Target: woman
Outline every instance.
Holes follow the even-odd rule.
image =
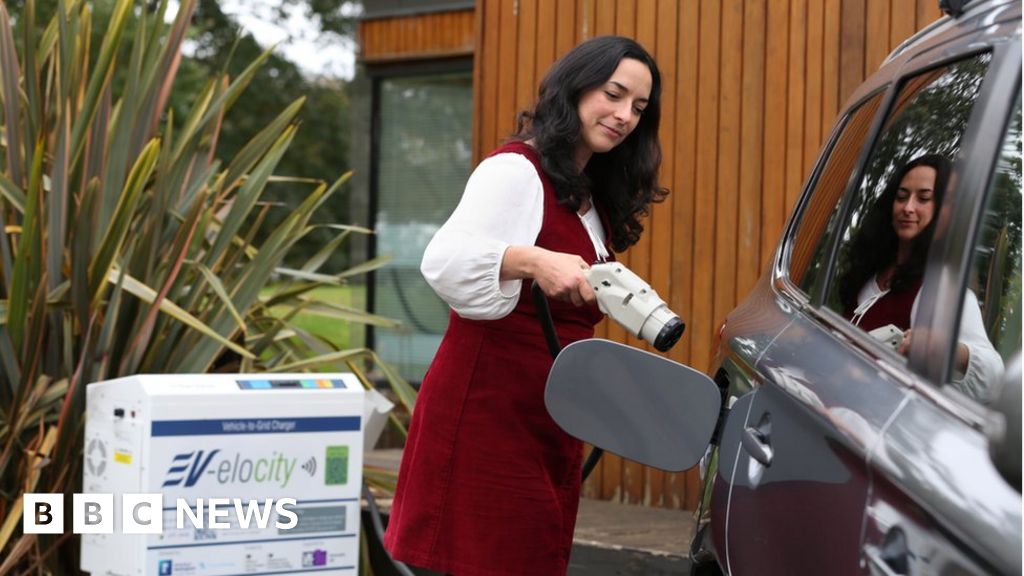
[[[562,344],[590,337],[601,316],[583,273],[590,263],[611,258],[609,247],[620,252],[636,242],[642,230],[640,218],[669,192],[656,182],[661,153],[657,135],[660,113],[660,76],[654,60],[638,43],[623,37],[600,37],[582,43],[556,62],[543,81],[533,111],[521,114],[514,140],[492,152],[472,173],[459,205],[428,246],[420,269],[429,284],[452,308],[448,329],[421,388],[404,453],[385,545],[395,558],[422,568],[465,576],[476,574],[562,574],[566,573],[580,490],[581,443],[562,432],[546,413],[543,400],[544,385],[552,363],[529,291],[535,282],[552,301],[550,309]]]
[[[850,265],[840,279],[839,286],[845,317],[868,332],[891,324],[905,333],[897,352],[908,354],[912,332],[911,327],[916,311],[925,268],[928,247],[932,238],[951,170],[951,163],[943,156],[930,154],[914,158],[894,174],[880,198],[868,213],[852,244]],[[957,373],[953,385],[969,396],[983,402],[988,399],[988,389],[1002,371],[1001,359],[987,338],[976,296],[968,289],[962,312],[959,341],[954,364]]]

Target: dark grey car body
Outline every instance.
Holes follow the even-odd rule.
[[[1006,481],[991,461],[985,428],[994,416],[990,408],[936,382],[949,381],[962,300],[994,170],[1004,147],[1006,128],[1020,108],[1021,46],[1021,2],[973,2],[958,19],[946,19],[900,47],[850,98],[790,220],[771,267],[744,302],[726,317],[712,372],[731,406],[720,426],[717,464],[708,471],[711,494],[702,546],[712,549],[723,571],[733,574],[1021,574],[1021,492]],[[884,347],[825,305],[824,291],[805,290],[789,276],[793,242],[803,211],[849,115],[872,96],[878,104],[847,185],[847,195],[855,189],[906,79],[974,54],[985,54],[985,71],[962,136],[942,219],[933,241],[920,295],[913,346],[905,359]],[[823,283],[835,282],[834,273],[825,271]],[[825,265],[835,266],[835,247]]]
[[[710,378],[665,358],[601,340],[573,344],[559,355],[549,376],[545,398],[550,413],[569,434],[629,459],[671,471],[687,468],[703,453],[705,488],[698,533],[691,547],[696,574],[770,575],[1021,574],[1022,564],[1021,430],[1022,223],[1021,0],[973,1],[958,18],[942,20],[905,43],[851,96],[806,183],[767,272],[722,326]],[[927,238],[923,277],[900,305],[903,315],[910,300],[910,345],[906,355],[855,325],[848,290],[871,286],[853,275],[861,254],[876,248],[897,220],[896,185],[903,187],[903,167],[923,155],[944,157],[953,167],[944,188],[935,169],[934,235]]]

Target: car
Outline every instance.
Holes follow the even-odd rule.
[[[1021,2],[973,2],[903,43],[850,97],[808,180],[767,271],[749,296],[725,318],[711,371],[730,408],[718,431],[715,463],[704,476],[710,499],[693,550],[710,552],[721,571],[731,574],[1021,574],[1020,414],[1021,271]],[[923,253],[924,272],[911,320],[909,346],[901,353],[903,330],[883,325],[885,334],[871,333],[852,322],[850,292],[863,285],[864,247],[885,251],[870,224],[875,204],[894,222],[900,219],[882,198],[905,162],[929,153],[948,158],[952,166],[941,204],[934,211],[934,233]],[[959,344],[968,337],[970,314],[980,314],[985,351],[970,349],[970,357],[990,354],[989,366],[971,386],[962,381],[955,365]],[[1012,453],[999,452],[1007,436],[997,433],[1008,421],[1016,426]]]
[[[556,361],[548,383],[548,410],[569,433],[628,458],[670,469],[688,467],[701,453],[705,490],[691,552],[693,573],[745,575],[842,574],[1020,574],[1022,569],[1021,429],[1021,1],[992,0],[984,2],[940,2],[950,14],[900,45],[850,97],[810,174],[769,266],[749,295],[723,321],[707,381],[667,368],[671,360],[620,346],[581,343],[568,347]],[[901,268],[888,265],[897,253]]]

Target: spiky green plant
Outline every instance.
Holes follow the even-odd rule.
[[[90,382],[136,373],[201,372],[217,369],[250,372],[353,368],[358,359],[378,360],[369,349],[342,350],[299,329],[291,321],[303,310],[350,321],[389,325],[388,320],[309,296],[316,287],[340,284],[383,263],[375,260],[338,274],[320,271],[327,255],[359,228],[335,225],[336,237],[299,270],[282,269],[281,262],[297,240],[314,228],[310,216],[344,184],[347,175],[332,183],[274,176],[274,170],[296,131],[301,98],[281,112],[232,159],[218,160],[216,147],[222,120],[268,55],[258,58],[239,77],[214,76],[196,96],[188,117],[176,122],[167,105],[196,0],[183,0],[172,22],[165,22],[169,3],[163,0],[153,13],[129,0],[117,0],[98,51],[89,46],[93,22],[90,4],[79,0],[62,0],[46,26],[37,25],[34,0],[28,0],[18,18],[22,33],[16,41],[7,7],[0,1],[0,385],[0,572],[71,574],[77,566],[72,537],[21,535],[21,495],[25,492],[72,492],[79,479],[85,386]],[[260,234],[269,207],[259,201],[262,191],[274,181],[290,185],[300,199],[280,226]],[[377,363],[403,401],[411,407],[414,392],[385,365]],[[268,290],[272,278],[285,278]]]

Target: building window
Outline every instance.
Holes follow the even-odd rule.
[[[378,116],[373,213],[376,235],[376,256],[389,255],[393,260],[375,274],[370,301],[374,313],[401,321],[403,326],[393,329],[378,328],[373,331],[373,347],[384,360],[397,367],[404,378],[414,382],[421,380],[438,347],[448,322],[448,307],[426,284],[418,270],[425,246],[458,203],[471,167],[472,73],[464,71],[378,78],[377,103]]]

